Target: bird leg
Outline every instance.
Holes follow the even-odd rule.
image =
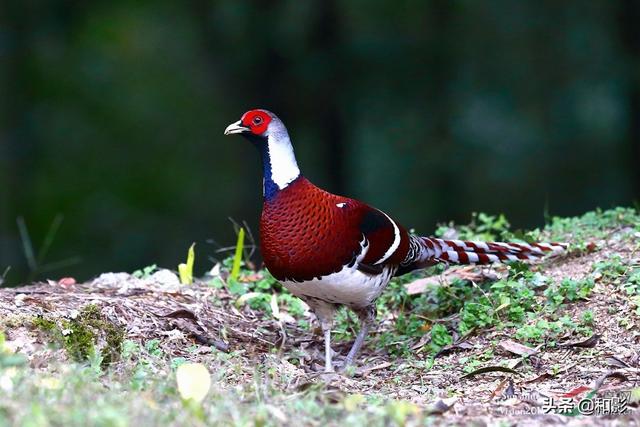
[[[370,328],[375,323],[376,315],[376,308],[374,304],[360,309],[353,309],[356,314],[357,314],[361,324],[360,329],[352,346],[346,358],[343,369],[352,365],[358,352],[362,346]]]
[[[321,322],[322,329],[324,334],[325,354],[325,372],[329,373],[334,371],[332,363],[332,352],[330,338],[331,334],[331,325],[326,325],[325,322]]]
[[[331,330],[333,325],[333,321],[335,313],[335,305],[321,300],[309,297],[303,299],[309,306],[315,314],[319,322],[323,332],[324,337],[325,355],[325,372],[335,372],[332,363],[332,355],[333,351],[331,348]]]

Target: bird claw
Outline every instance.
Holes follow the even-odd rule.
[[[320,378],[326,383],[331,383],[341,378],[340,374],[336,372],[323,372],[318,375],[319,379]]]
[[[356,374],[357,369],[355,365],[351,362],[344,361],[346,362],[339,368],[339,372],[343,375],[345,376],[352,377]]]

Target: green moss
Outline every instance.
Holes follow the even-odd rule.
[[[65,329],[64,333],[65,335],[64,347],[68,355],[74,360],[79,362],[86,360],[95,356],[95,345],[96,337],[90,325],[81,321],[73,320],[75,321],[65,321],[63,325]]]
[[[52,320],[44,318],[39,317],[32,319],[32,325],[36,328],[46,333],[51,334],[60,334],[61,336],[61,332],[59,329],[57,323]]]
[[[107,365],[113,362],[115,362],[122,352],[122,346],[125,336],[125,331],[124,327],[108,322],[104,322],[103,330],[105,335],[106,344],[101,353],[103,358],[102,365]]]
[[[89,304],[83,308],[78,317],[78,318],[82,319],[86,321],[102,321],[102,316],[99,308],[94,304]]]
[[[121,352],[125,332],[124,328],[105,319],[96,305],[91,304],[84,307],[75,319],[60,319],[56,321],[39,317],[32,320],[32,326],[47,334],[52,340],[62,346],[69,357],[78,362],[83,362],[96,356],[96,346],[102,336],[105,345],[99,350],[103,367],[113,362]]]

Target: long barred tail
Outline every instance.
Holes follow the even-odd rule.
[[[528,243],[486,242],[474,241],[448,240],[425,237],[417,237],[422,247],[418,262],[441,261],[464,264],[490,264],[496,262],[527,260],[534,260],[549,255],[555,255],[567,249],[568,245],[564,243]]]

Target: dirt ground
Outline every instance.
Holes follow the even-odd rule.
[[[414,342],[415,355],[409,359],[395,358],[367,344],[359,360],[359,367],[353,376],[325,375],[318,372],[322,364],[322,341],[317,329],[306,330],[283,318],[276,320],[246,306],[236,306],[234,298],[224,289],[215,288],[200,282],[187,286],[180,285],[172,273],[162,270],[143,280],[126,273],[106,273],[87,283],[77,284],[64,281],[52,281],[14,289],[0,289],[0,317],[4,322],[8,345],[29,357],[31,366],[45,369],[50,359],[63,360],[67,357],[62,350],[52,350],[27,320],[40,316],[48,318],[73,318],[82,307],[95,303],[105,318],[126,328],[126,339],[140,341],[158,338],[165,352],[197,361],[200,356],[218,351],[230,353],[239,367],[237,376],[228,378],[229,383],[250,381],[255,364],[268,365],[288,378],[275,386],[288,393],[299,393],[314,384],[322,384],[324,394],[339,396],[355,393],[407,400],[436,415],[435,423],[455,424],[459,423],[521,425],[555,424],[572,425],[630,425],[640,423],[637,397],[625,394],[640,387],[640,320],[630,299],[613,284],[596,277],[596,286],[589,298],[566,306],[568,314],[591,310],[595,318],[594,336],[581,341],[560,338],[555,346],[540,345],[529,351],[513,342],[513,330],[484,329],[471,334],[439,355],[430,368],[424,364],[428,355],[422,350],[424,342]],[[593,263],[616,253],[639,264],[636,243],[618,240],[614,234],[596,243],[599,249],[589,253],[571,254],[539,265],[549,277],[581,279],[592,274]],[[622,405],[627,413],[604,416],[569,415],[563,412],[563,405],[574,407],[586,396],[597,405]],[[465,375],[462,361],[476,357],[489,372],[475,371],[475,375]],[[351,341],[335,342],[334,350],[346,355]],[[378,331],[393,327],[393,315],[381,321]],[[495,366],[508,367],[508,371],[493,370]],[[195,352],[185,350],[195,345],[200,349]]]

